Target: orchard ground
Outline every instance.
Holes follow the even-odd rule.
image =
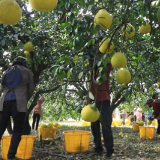
[[[89,126],[83,126],[81,125],[81,121],[75,121],[71,119],[70,120],[62,122],[58,122],[61,126],[59,131],[57,132],[54,140],[50,138],[40,141],[38,137],[38,132],[36,131],[32,131],[31,134],[37,137],[36,138],[34,142],[34,144],[32,154],[30,160],[106,160],[105,155],[107,154],[106,153],[105,149],[102,155],[103,156],[97,156],[94,151],[93,146],[94,148],[93,137],[91,133],[89,144],[89,147],[87,152],[79,153],[69,153],[65,151],[65,143],[63,133],[64,131],[75,130],[82,130],[91,131]],[[114,139],[114,146],[115,152],[113,155],[111,159],[116,160],[159,160],[160,158],[160,138],[157,137],[155,128],[155,135],[153,139],[141,139],[139,135],[139,132],[135,132],[132,130],[132,126],[128,126],[112,126],[112,128]],[[123,134],[118,134],[121,132]]]

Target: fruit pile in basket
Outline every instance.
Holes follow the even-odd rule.
[[[143,126],[144,124],[144,122],[143,121],[138,119],[138,120],[135,122],[139,124],[139,126]]]
[[[47,124],[44,123],[40,124],[40,128],[57,128],[57,132],[59,130],[60,126],[57,122],[51,122]]]

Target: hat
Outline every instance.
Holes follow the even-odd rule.
[[[27,59],[21,56],[19,56],[15,58],[12,65],[17,65],[17,64],[21,65],[25,67],[27,67]]]
[[[146,104],[152,103],[153,101],[153,99],[147,99]]]
[[[152,99],[155,99],[158,94],[159,93],[155,93],[152,95]]]

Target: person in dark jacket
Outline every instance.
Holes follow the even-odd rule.
[[[160,137],[160,102],[152,99],[148,99],[146,102],[146,105],[153,108],[153,112],[151,116],[151,117],[156,118],[158,122],[157,133]]]
[[[10,145],[7,157],[9,158],[6,160],[17,160],[20,158],[15,157],[19,143],[20,142],[23,131],[23,126],[27,109],[27,104],[29,100],[33,94],[34,88],[34,84],[31,72],[29,70],[27,67],[27,62],[25,58],[20,56],[16,58],[15,57],[13,64],[6,71],[3,75],[2,78],[1,83],[2,89],[1,93],[0,106],[0,141],[7,127],[7,125],[10,119],[11,115],[13,119],[13,131]]]
[[[109,75],[111,71],[111,63],[108,63],[107,65],[106,78],[105,82],[100,85],[97,84],[96,81],[97,78],[100,73],[99,72],[98,68],[99,67],[95,68],[94,73],[92,73],[90,85],[91,86],[90,91],[91,92],[93,93],[94,97],[94,101],[96,104],[96,106],[100,112],[101,116],[101,122],[99,119],[95,122],[92,122],[91,124],[91,128],[94,139],[95,147],[95,151],[100,155],[102,154],[103,150],[103,148],[101,140],[100,123],[102,124],[102,130],[104,141],[104,145],[107,151],[106,158],[111,157],[114,151],[113,146],[113,137],[111,127],[112,120],[112,116],[110,104],[110,99],[109,80]],[[90,102],[88,103],[91,103],[91,99]]]

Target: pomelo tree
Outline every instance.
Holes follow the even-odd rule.
[[[113,67],[111,77],[111,105],[113,110],[124,102],[133,102],[132,107],[137,101],[142,101],[151,95],[153,91],[159,87],[153,89],[152,85],[157,83],[159,76],[159,37],[160,33],[159,28],[158,6],[152,6],[150,0],[143,1],[139,0],[134,1],[126,0],[121,1],[103,0],[99,1],[95,0],[89,0],[85,1],[79,0],[71,0],[59,1],[55,9],[49,12],[40,12],[28,8],[29,4],[27,1],[16,0],[22,10],[22,18],[16,25],[6,25],[0,24],[0,65],[3,72],[17,55],[25,56],[23,47],[26,42],[31,41],[34,46],[34,50],[30,54],[30,58],[28,58],[28,65],[33,74],[34,81],[36,86],[35,92],[28,104],[28,109],[26,119],[24,134],[30,134],[30,126],[28,120],[30,114],[37,100],[41,95],[45,96],[46,100],[44,104],[44,117],[49,117],[49,119],[60,120],[70,117],[75,118],[81,117],[79,113],[84,106],[87,105],[86,98],[89,88],[90,74],[95,65],[98,65],[101,73],[97,80],[99,84],[105,80],[106,64],[110,61],[115,52],[121,52],[127,57],[127,63],[125,68],[129,70],[131,74],[131,80],[125,88],[123,84],[116,83],[116,77],[117,68]],[[94,26],[94,17],[100,9],[106,9],[108,13],[112,16],[112,25],[107,30],[101,30],[100,25]],[[112,53],[108,54],[99,53],[99,44],[104,37],[110,38],[114,45],[114,49]],[[122,33],[122,28],[127,26],[129,22],[135,29],[135,35],[131,38],[125,38]],[[146,18],[151,26],[151,32],[147,34],[143,34],[139,32],[139,26],[145,24]],[[131,30],[127,32],[132,32],[132,28]]]

